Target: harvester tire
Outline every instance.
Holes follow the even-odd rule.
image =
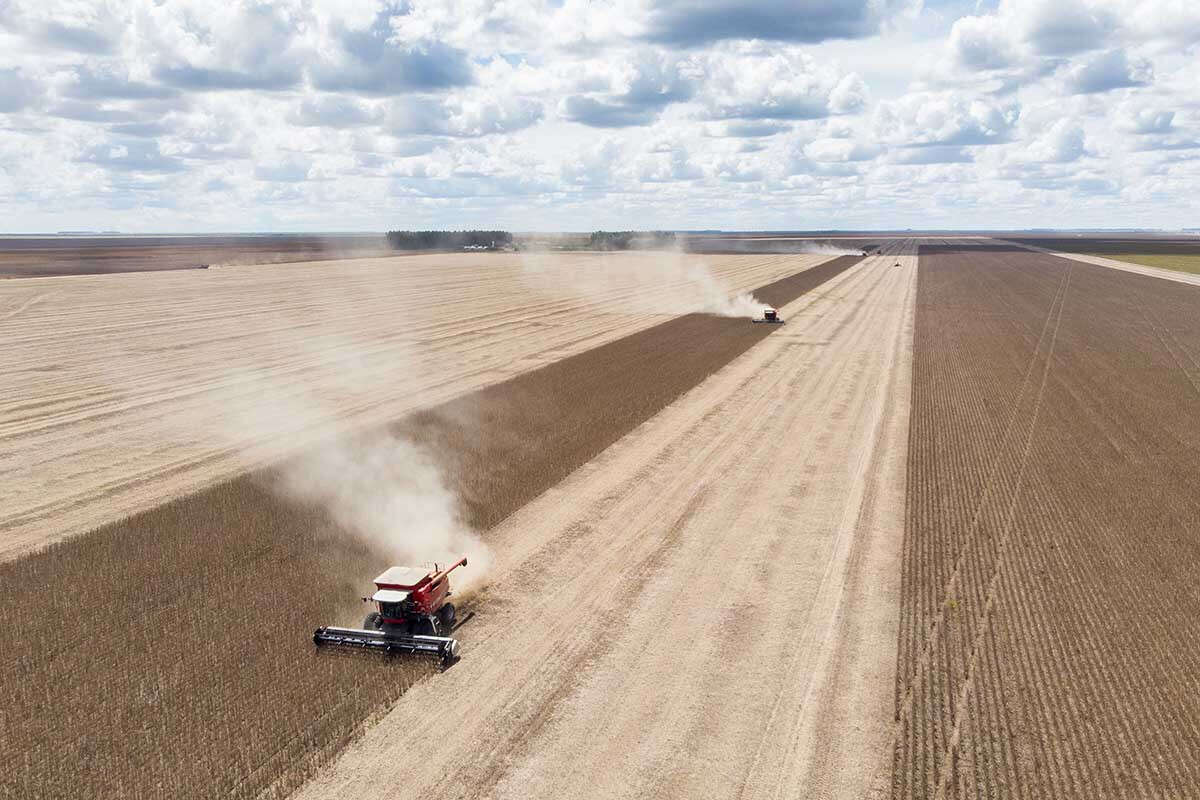
[[[455,621],[455,607],[452,603],[447,603],[438,610],[438,618],[443,635],[448,635],[452,629]]]
[[[363,628],[367,630],[380,630],[382,625],[382,618],[379,612],[372,612],[365,617],[363,624]]]

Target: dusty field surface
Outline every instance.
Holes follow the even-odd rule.
[[[915,290],[915,257],[871,258],[784,309],[788,324],[490,532],[497,558],[481,615],[461,632],[467,657],[447,673],[413,687],[376,726],[298,795],[302,798],[407,796],[448,798],[675,797],[884,797],[890,790],[894,660],[903,518],[911,314]]]
[[[273,470],[242,476],[0,566],[0,625],[20,632],[20,647],[0,650],[0,686],[4,687],[0,749],[16,767],[0,772],[0,793],[26,797],[93,796],[254,797],[287,793],[429,669],[407,663],[316,654],[309,638],[316,624],[361,620],[363,584],[387,563],[338,527],[322,510],[281,499]],[[807,326],[801,308],[786,328],[708,316],[688,315],[531,371],[395,423],[393,429],[424,442],[446,444],[451,483],[464,494],[466,515],[481,528],[509,515],[754,344]],[[827,298],[838,275],[867,276],[850,257],[822,264],[761,288],[762,298],[781,305],[806,293],[829,309],[865,306],[848,288],[839,302]],[[474,646],[471,625],[512,627],[510,602],[492,595],[466,603],[480,614],[463,633],[468,648]],[[802,338],[794,346],[808,365],[820,360],[823,343]],[[904,270],[884,271],[876,264],[871,281],[899,280]],[[564,544],[579,534],[573,527],[556,532]],[[818,371],[830,380],[841,370],[827,367]],[[615,614],[620,597],[604,597]],[[827,330],[818,314],[813,331]],[[759,406],[779,398],[760,394]],[[891,676],[882,679],[886,702]],[[82,736],[78,720],[91,720]]]
[[[1200,568],[1200,498],[1195,490],[1200,441],[1200,289],[1033,252],[995,248],[922,248],[918,283],[901,632],[897,669],[894,798],[989,797],[1050,798],[1178,798],[1194,796],[1200,781],[1200,598],[1195,587]]]
[[[0,279],[103,274],[187,269],[216,264],[258,264],[386,255],[391,251],[382,235],[255,235],[251,236],[95,237],[0,237]]]
[[[574,255],[523,259],[515,255],[444,255],[96,277],[54,278],[0,283],[0,467],[5,500],[0,510],[0,560],[107,523],[283,456],[323,435],[386,421],[629,334],[678,314],[690,260],[660,254]],[[703,257],[714,277],[735,291],[757,287],[830,259],[828,255],[771,256]]]

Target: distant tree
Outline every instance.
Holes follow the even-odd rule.
[[[591,234],[589,244],[592,249],[605,250],[650,249],[673,245],[676,237],[674,232],[664,231],[650,231],[646,232],[626,231],[611,232],[607,231],[596,231]]]
[[[493,249],[505,248],[512,246],[512,234],[506,231],[467,230],[463,231],[389,231],[386,235],[391,248],[399,250],[437,250],[460,249],[466,247]]]

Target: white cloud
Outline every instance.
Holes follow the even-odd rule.
[[[8,113],[22,110],[37,101],[41,94],[41,88],[35,80],[26,75],[22,69],[18,68],[0,69],[0,113]]]
[[[1153,80],[1153,67],[1146,59],[1130,58],[1124,50],[1116,49],[1102,53],[1068,66],[1065,72],[1066,83],[1070,90],[1077,93],[1094,93],[1145,85]]]
[[[847,138],[821,138],[811,142],[804,147],[804,153],[807,158],[819,162],[840,162],[867,161],[876,158],[883,150],[877,145],[857,141]]]
[[[947,46],[952,54],[953,67],[974,70],[986,70],[1005,69],[1013,66],[1021,59],[1012,33],[997,16],[969,16],[958,19],[952,26]]]
[[[1140,102],[1126,102],[1116,112],[1119,128],[1127,132],[1138,134],[1162,134],[1171,132],[1176,114],[1175,110],[1170,110]]]
[[[964,96],[952,91],[911,93],[893,101],[881,103],[875,117],[875,130],[880,139],[899,145],[918,146],[936,145],[941,146],[989,145],[1009,142],[1020,115],[1020,106],[1014,102],[1003,102],[991,98]]]
[[[1039,54],[1057,56],[1070,55],[1103,46],[1105,39],[1119,25],[1119,18],[1111,4],[1098,3],[1085,0],[1009,0],[1001,5],[1001,15],[1013,18],[1019,35]]]
[[[859,110],[865,101],[865,85],[856,75],[842,75],[829,65],[819,63],[799,49],[754,43],[745,43],[715,50],[706,58],[704,83],[700,98],[710,119],[740,119],[794,120],[817,119],[834,114]]]
[[[1033,161],[1051,163],[1067,163],[1076,161],[1086,154],[1086,137],[1081,126],[1069,119],[1060,119],[1049,130],[1032,142],[1030,146],[1021,152],[1020,157]]]
[[[700,227],[952,226],[970,220],[991,225],[1179,222],[1199,211],[1188,187],[1200,181],[1200,98],[1194,77],[1200,39],[1200,4],[1168,0],[1000,0],[994,3],[929,4],[888,0],[753,0],[744,4],[717,0],[370,0],[349,4],[328,0],[171,0],[73,0],[69,3],[0,0],[0,215],[15,229],[193,227],[230,230],[268,220],[276,227],[386,228],[403,219],[422,226],[507,225],[518,228],[659,227],[686,218]]]

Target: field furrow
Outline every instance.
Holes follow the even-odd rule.
[[[1187,574],[1200,563],[1199,508],[1191,467],[1200,455],[1200,405],[1190,353],[1200,344],[1200,289],[1002,246],[923,248],[919,273],[901,635],[893,798],[970,797],[1084,798],[1185,796],[1197,785],[1200,748],[1195,666],[1200,655],[1200,598]]]

